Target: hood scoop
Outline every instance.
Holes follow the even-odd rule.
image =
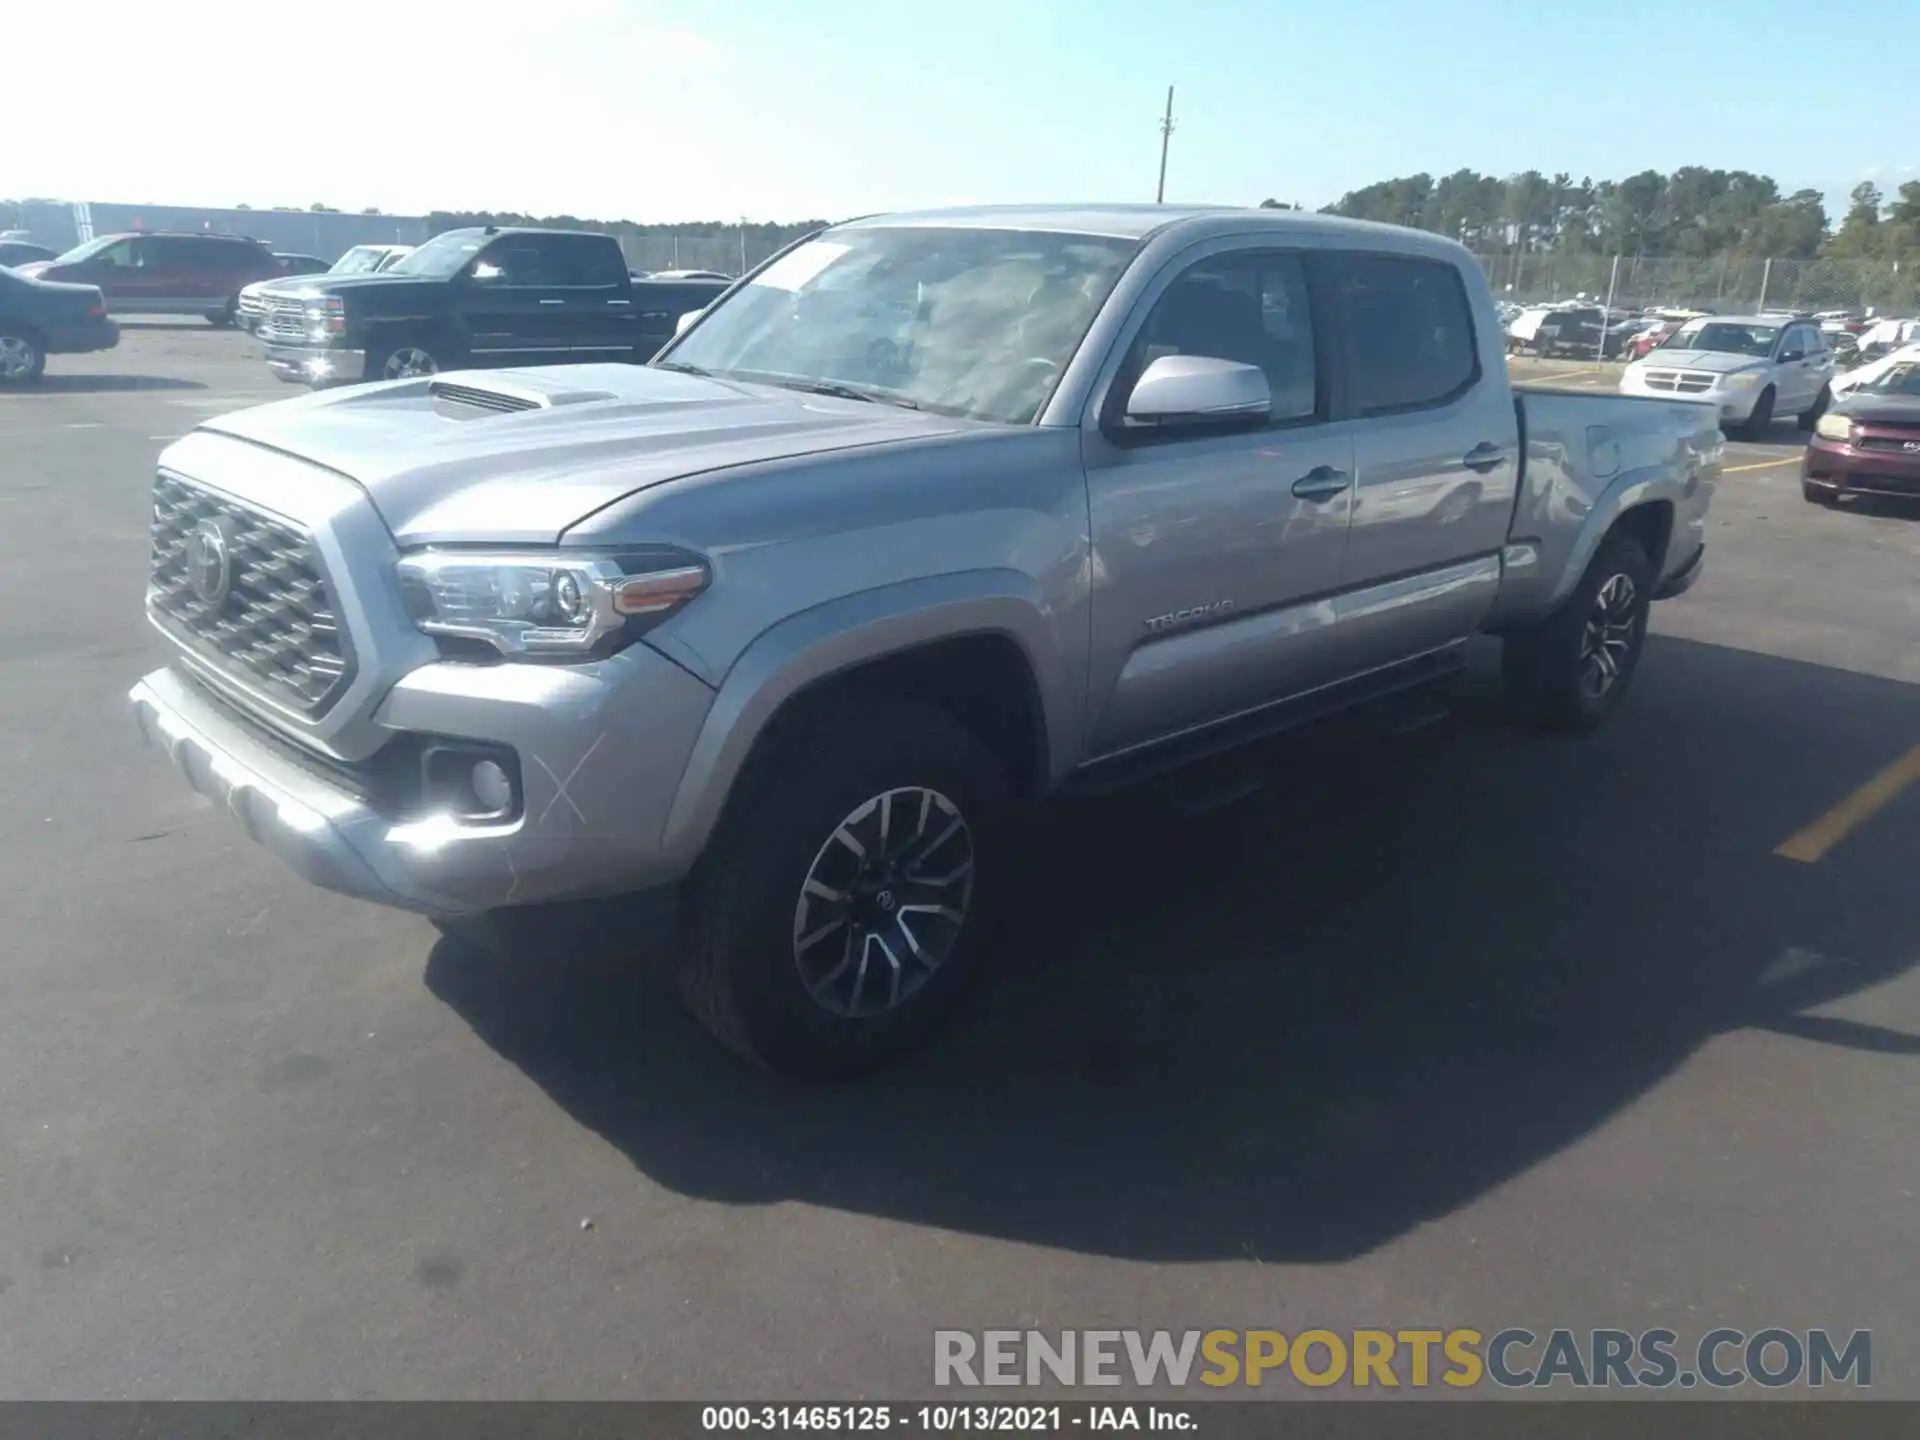
[[[616,399],[612,392],[601,390],[519,387],[508,381],[489,380],[484,383],[435,379],[428,384],[427,393],[438,413],[457,419],[473,419],[485,415],[554,408],[565,405]]]

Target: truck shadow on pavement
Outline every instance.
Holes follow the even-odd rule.
[[[501,1054],[658,1183],[696,1197],[745,1204],[785,1199],[1076,1251],[1150,1260],[1324,1261],[1366,1252],[1477,1197],[1584,1135],[1668,1075],[1709,1037],[1750,1026],[1902,1059],[1920,1052],[1917,1038],[1855,1019],[1804,1013],[1910,967],[1920,912],[1903,845],[1856,837],[1818,866],[1778,859],[1772,849],[1920,738],[1920,688],[1730,649],[1655,637],[1628,705],[1606,731],[1581,741],[1518,734],[1500,719],[1483,672],[1472,676],[1453,720],[1389,743],[1324,741],[1270,762],[1270,788],[1233,809],[1181,822],[1146,797],[1057,812],[1029,831],[994,916],[993,976],[972,1011],[935,1049],[899,1068],[848,1086],[797,1087],[753,1072],[726,1056],[674,1007],[657,968],[635,963],[635,938],[651,923],[617,907],[539,917],[524,928],[537,942],[491,949],[444,937],[429,962],[427,984]]]

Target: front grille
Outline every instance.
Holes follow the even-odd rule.
[[[261,331],[265,338],[299,344],[308,342],[305,301],[297,298],[265,297],[266,317]]]
[[[1887,451],[1920,456],[1920,429],[1916,429],[1908,436],[1888,435],[1866,435],[1857,440],[1857,449]]]
[[[322,714],[352,680],[352,656],[310,535],[287,523],[162,471],[155,479],[149,607],[188,645],[224,672],[273,700],[309,715]],[[189,540],[208,521],[225,541],[227,594],[212,604],[196,589]]]
[[[1698,394],[1712,389],[1715,377],[1712,373],[1671,370],[1650,370],[1644,373],[1643,381],[1649,389],[1673,393]]]

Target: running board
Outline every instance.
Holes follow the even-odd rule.
[[[1452,683],[1466,667],[1464,645],[1443,649],[1169,739],[1084,765],[1061,784],[1061,794],[1087,797],[1111,794],[1270,738],[1307,729],[1328,720],[1376,712],[1388,735],[1409,734],[1444,720],[1452,711],[1447,699]],[[1192,814],[1218,808],[1253,793],[1265,782],[1248,774],[1221,786],[1201,788],[1192,802]]]

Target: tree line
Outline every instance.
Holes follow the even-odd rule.
[[[743,232],[755,258],[832,222],[812,219],[794,223],[705,221],[673,224],[647,224],[625,220],[603,221],[568,215],[534,216],[513,212],[468,212],[432,211],[427,218],[430,235],[452,229],[483,226],[560,228],[611,234],[625,241],[676,237],[683,241],[738,242]]]
[[[1410,226],[1449,235],[1482,255],[1548,253],[1576,255],[1669,256],[1698,259],[1729,257],[1920,261],[1920,181],[1907,181],[1891,197],[1870,181],[1855,186],[1839,225],[1832,225],[1821,193],[1803,189],[1784,196],[1774,178],[1749,172],[1690,166],[1665,174],[1650,169],[1617,181],[1529,171],[1503,178],[1463,169],[1437,179],[1425,173],[1380,181],[1344,195],[1322,212]]]

